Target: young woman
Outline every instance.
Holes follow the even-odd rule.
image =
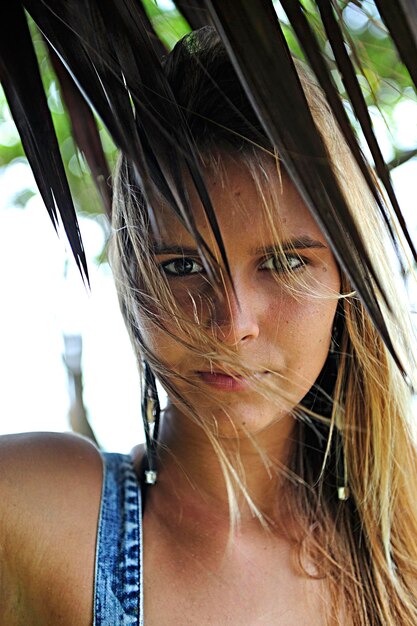
[[[111,625],[144,623],[148,626],[201,625],[417,625],[417,508],[415,496],[416,454],[410,430],[410,391],[337,262],[326,239],[291,182],[273,146],[267,140],[214,31],[205,28],[183,39],[165,61],[166,74],[193,136],[227,256],[227,268],[192,180],[182,163],[184,199],[192,207],[193,227],[176,214],[166,195],[150,210],[127,158],[121,156],[115,176],[112,259],[122,310],[145,378],[144,415],[148,445],[129,456],[101,454],[84,439],[62,435],[27,435],[4,438],[0,445],[1,514],[0,519],[0,624],[11,625]],[[411,336],[388,248],[388,238],[369,193],[317,86],[300,66],[300,77],[337,177],[373,258],[377,260],[385,290],[397,306],[391,332],[402,358],[412,364]],[[155,378],[169,397],[161,421]]]

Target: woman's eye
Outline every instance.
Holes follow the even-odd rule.
[[[193,259],[184,257],[167,261],[161,264],[161,267],[166,274],[172,276],[186,276],[198,274],[204,271],[202,265]]]
[[[306,260],[298,255],[294,254],[289,254],[282,257],[276,256],[271,257],[265,261],[261,264],[260,269],[265,269],[277,272],[291,271],[295,271],[302,268],[307,264]]]

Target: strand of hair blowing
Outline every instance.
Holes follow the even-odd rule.
[[[347,502],[338,502],[330,470],[323,471],[323,455],[306,446],[303,438],[309,431],[309,426],[300,422],[299,435],[287,476],[287,487],[280,496],[280,507],[285,507],[294,521],[291,539],[302,566],[309,575],[326,577],[329,591],[328,615],[323,617],[323,623],[359,626],[417,626],[417,500],[416,496],[417,456],[408,421],[411,415],[410,392],[393,363],[360,302],[353,296],[344,298],[344,323],[340,360],[334,393],[330,429],[337,424],[342,436],[351,496]],[[262,167],[267,142],[247,101],[238,88],[226,54],[217,37],[207,31],[194,34],[177,45],[167,62],[167,73],[200,150],[208,157],[220,146],[240,158],[245,154],[257,170]],[[138,320],[157,322],[154,303],[166,302],[165,311],[170,311],[169,295],[159,279],[146,242],[147,211],[143,198],[131,179],[126,162],[120,161],[115,177],[113,220],[112,264],[122,310],[139,361],[145,348],[138,339]],[[397,287],[381,233],[383,226],[377,223],[373,201],[318,87],[298,63],[301,79],[316,122],[324,138],[335,169],[371,254],[378,260],[384,284],[393,302],[398,302],[399,325],[406,308],[399,300]],[[394,332],[402,343],[409,338],[406,322]],[[192,331],[205,343],[204,331],[196,326]],[[316,570],[306,567],[305,556],[313,563]],[[342,294],[352,292],[345,280]],[[253,148],[254,143],[263,145],[264,153]],[[229,480],[227,484],[240,488],[238,481]],[[271,185],[264,181],[265,198]],[[180,319],[180,312],[172,310],[172,316]],[[235,510],[231,493],[231,513]]]
[[[417,504],[415,496],[415,478],[417,474],[417,458],[414,444],[406,418],[410,413],[410,394],[408,389],[361,305],[346,306],[346,324],[352,348],[345,351],[349,355],[349,374],[346,378],[344,395],[345,451],[348,466],[349,480],[361,525],[362,544],[356,550],[368,551],[369,557],[366,562],[367,585],[362,589],[370,607],[377,607],[375,623],[370,616],[368,623],[412,625],[417,624]]]
[[[417,474],[417,457],[414,441],[406,417],[410,415],[410,392],[360,303],[348,298],[344,302],[346,326],[341,351],[342,356],[334,396],[333,420],[342,406],[344,451],[351,496],[347,502],[336,502],[326,483],[326,475],[322,476],[321,490],[298,490],[288,493],[286,505],[298,522],[300,542],[296,537],[301,567],[304,563],[303,552],[318,566],[317,575],[329,579],[330,603],[329,623],[380,626],[390,625],[413,626],[417,625],[417,509],[415,495],[415,478]],[[303,475],[308,484],[312,484],[320,471],[320,458],[303,454],[300,447],[293,461],[294,471]]]
[[[294,522],[293,540],[298,552],[300,568],[309,574],[311,569],[306,564],[313,562],[316,567],[315,576],[329,580],[329,614],[326,623],[378,626],[392,625],[413,626],[417,625],[417,509],[415,495],[415,478],[417,474],[417,458],[414,441],[405,416],[409,415],[409,391],[360,303],[345,299],[346,328],[341,351],[342,356],[334,396],[334,406],[343,407],[343,439],[351,497],[347,502],[336,502],[325,473],[316,481],[320,471],[320,456],[306,453],[301,437],[295,452],[292,465],[293,472],[303,477],[308,488],[289,488],[283,501]]]

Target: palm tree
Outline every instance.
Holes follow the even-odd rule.
[[[77,263],[84,278],[88,282],[88,270],[75,212],[31,39],[27,18],[29,14],[45,38],[71,119],[74,137],[88,162],[100,192],[105,210],[110,214],[111,193],[106,181],[110,175],[92,110],[102,119],[117,147],[128,155],[152,207],[158,170],[158,186],[173,199],[172,181],[163,154],[182,156],[192,174],[227,267],[227,259],[188,130],[162,70],[161,58],[167,49],[148,19],[145,0],[12,0],[0,8],[0,76],[8,102],[45,205],[55,226],[60,215]],[[176,0],[175,4],[193,29],[210,23],[216,27],[267,134],[277,148],[286,168],[312,213],[323,229],[338,259],[360,296],[391,353],[401,368],[372,284],[379,288],[377,275],[334,175],[302,90],[284,32],[271,0]],[[373,158],[376,172],[383,185],[414,259],[417,255],[408,232],[391,183],[390,170],[382,157],[358,78],[358,55],[353,41],[349,40],[349,54],[341,12],[347,2],[335,0],[281,0],[295,39],[326,95],[350,148],[385,219],[389,222],[384,200],[364,158],[335,84],[332,69],[337,67],[352,108]],[[375,0],[375,4],[413,81],[417,86],[417,11],[412,0]],[[333,59],[331,68],[325,57],[320,33],[330,47]],[[175,209],[187,219],[190,209],[184,202]],[[309,167],[304,167],[299,154],[308,159]],[[360,7],[363,0],[355,0],[354,4]]]

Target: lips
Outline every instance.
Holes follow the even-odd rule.
[[[232,376],[228,375],[223,372],[216,372],[198,371],[197,374],[200,379],[201,380],[212,388],[223,391],[231,391],[235,392],[240,391],[246,391],[250,386],[250,381],[244,377],[238,375]]]

